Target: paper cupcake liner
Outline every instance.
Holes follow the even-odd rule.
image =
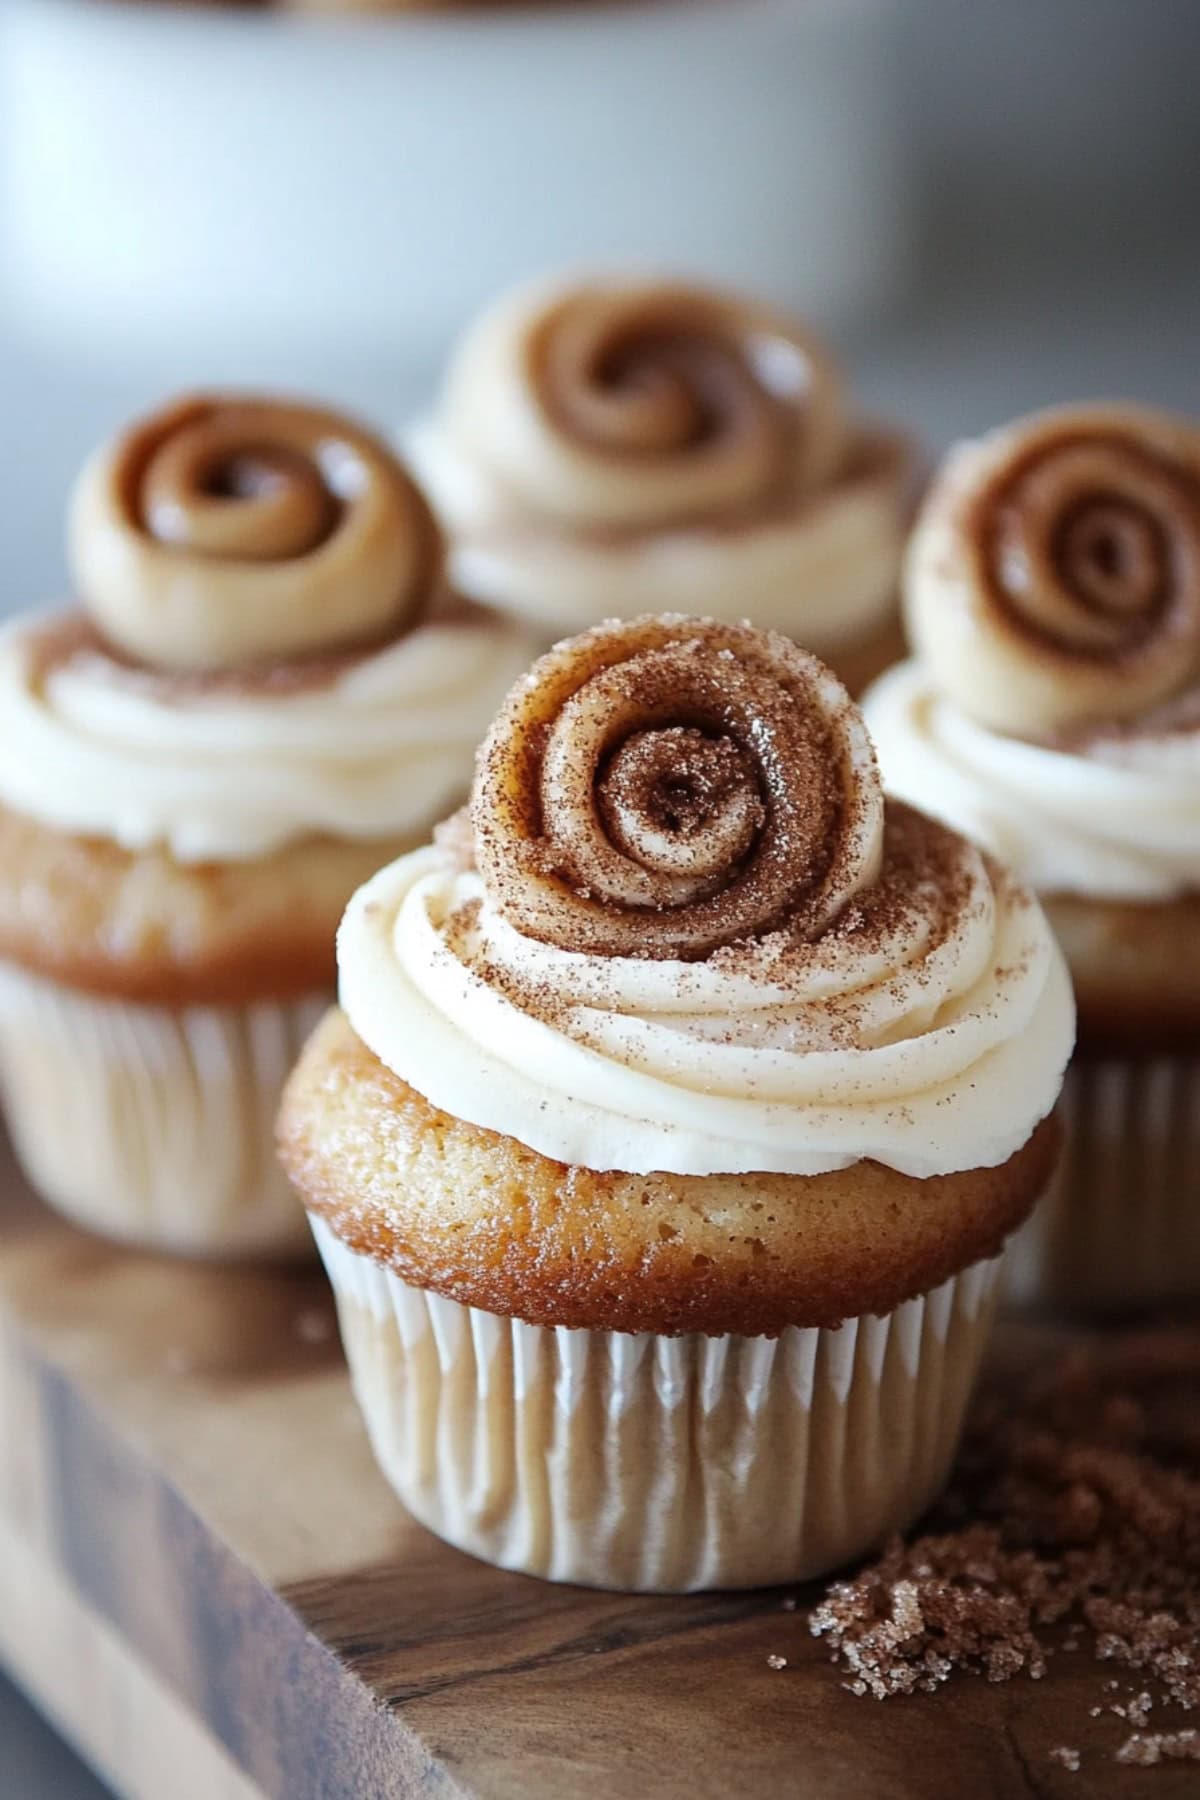
[[[132,1004],[77,992],[9,965],[0,967],[0,1080],[14,1148],[32,1184],[57,1208],[90,1230],[152,1248],[204,1255],[302,1254],[309,1241],[305,1216],[275,1159],[274,1122],[283,1082],[328,1001],[327,995],[240,1007],[186,1007],[178,1009]]]
[[[345,1245],[317,1218],[313,1232],[332,1282],[355,1389],[380,1467],[410,1512],[439,1536],[486,1561],[553,1580],[632,1591],[678,1591],[763,1585],[812,1577],[850,1560],[921,1514],[945,1480],[991,1320],[1000,1259],[978,1264],[885,1317],[863,1316],[835,1330],[790,1328],[777,1338],[633,1335],[531,1326],[416,1289]]]
[[[1045,1200],[1013,1242],[1007,1279],[1008,1297],[1018,1305],[1112,1312],[1168,1300],[1200,1297],[1200,1058],[1075,1060],[1068,1072],[1061,1103],[1066,1135],[1063,1157]]]

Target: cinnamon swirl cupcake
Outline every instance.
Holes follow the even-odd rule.
[[[410,449],[451,537],[454,575],[463,591],[522,617],[551,636],[654,607],[753,622],[784,631],[826,659],[854,691],[901,653],[896,604],[899,565],[915,477],[912,447],[895,431],[861,426],[852,416],[842,377],[826,350],[799,324],[752,302],[690,285],[650,280],[595,278],[572,284],[541,285],[504,298],[475,322],[453,356],[435,414],[410,436]]]
[[[51,617],[22,617],[0,632],[0,1072],[13,1138],[31,1180],[62,1210],[95,1229],[150,1246],[209,1253],[277,1252],[305,1244],[307,1227],[273,1156],[273,1119],[283,1078],[333,987],[333,932],[349,894],[384,859],[415,843],[468,789],[474,745],[529,649],[519,629],[450,601],[442,583],[443,546],[426,502],[385,445],[338,415],[277,401],[217,395],[188,398],[133,427],[91,459],[70,507],[70,557],[83,606]]]
[[[908,554],[905,603],[915,656],[881,682],[865,703],[888,785],[992,848],[1038,890],[1067,955],[1080,1003],[1079,1047],[1064,1093],[1070,1138],[1052,1203],[1040,1212],[1016,1259],[1018,1295],[1068,1305],[1106,1309],[1200,1293],[1200,544],[1200,430],[1185,421],[1139,407],[1096,405],[1049,410],[954,451],[930,496]]]
[[[284,1096],[280,1143],[332,1277],[356,1388],[381,1466],[409,1508],[440,1535],[486,1559],[554,1579],[649,1591],[752,1585],[807,1576],[841,1563],[921,1513],[943,1479],[986,1333],[1004,1239],[1028,1216],[1055,1158],[1054,1106],[1073,1031],[1066,970],[1036,901],[980,852],[917,812],[885,801],[862,719],[830,671],[783,636],[666,615],[602,627],[554,648],[512,692],[482,749],[472,806],[429,846],[388,866],[352,900],[339,934],[341,1000],[307,1047]]]

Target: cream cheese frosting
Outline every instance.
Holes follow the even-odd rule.
[[[828,670],[783,637],[719,623],[666,617],[610,624],[554,648],[510,694],[480,753],[471,820],[383,871],[351,901],[337,941],[341,1000],[354,1030],[382,1062],[439,1108],[566,1163],[623,1171],[819,1173],[871,1157],[918,1178],[1002,1163],[1021,1147],[1054,1105],[1073,1040],[1073,997],[1060,952],[1033,896],[964,839],[900,804],[885,811],[876,763],[859,714]]]
[[[435,413],[408,433],[405,445],[452,539],[452,575],[462,590],[552,631],[578,630],[600,618],[636,616],[649,605],[731,620],[750,613],[763,625],[787,630],[819,650],[839,649],[882,621],[894,601],[910,479],[908,447],[897,435],[851,428],[839,377],[824,353],[792,324],[750,304],[664,283],[593,281],[574,286],[542,284],[505,299],[481,318],[462,341]]]
[[[181,862],[262,857],[290,840],[316,832],[360,840],[420,831],[458,801],[469,783],[475,747],[499,700],[532,653],[527,636],[498,620],[475,615],[468,619],[430,620],[378,651],[355,657],[309,685],[176,681],[110,654],[90,633],[64,655],[44,656],[46,618],[20,617],[0,631],[0,802],[68,833],[107,837],[131,852],[164,845]]]
[[[436,848],[416,852],[385,869],[353,898],[338,936],[340,994],[351,1025],[381,1061],[443,1111],[517,1138],[545,1156],[598,1169],[689,1174],[766,1171],[814,1174],[870,1157],[918,1178],[1001,1163],[1021,1147],[1054,1104],[1073,1040],[1073,1003],[1062,956],[1036,903],[965,844],[960,849],[961,900],[939,928],[940,901],[919,886],[868,953],[852,931],[802,945],[763,944],[698,963],[581,955],[520,936],[490,906],[479,877]]]
[[[1200,729],[1094,733],[1073,745],[1046,744],[1002,734],[976,722],[940,692],[928,666],[913,659],[889,672],[866,695],[863,705],[889,791],[928,810],[993,851],[1038,890],[1136,902],[1167,900],[1200,888]]]
[[[882,678],[863,701],[888,788],[987,845],[1039,891],[1126,902],[1168,901],[1200,887],[1200,430],[1185,420],[1137,405],[1092,403],[1048,409],[954,448],[927,496],[905,560],[903,605],[915,658]]]

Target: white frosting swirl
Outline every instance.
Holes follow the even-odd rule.
[[[1043,915],[1026,891],[991,873],[977,850],[958,845],[952,899],[943,888],[947,870],[915,861],[913,878],[898,875],[860,932],[850,920],[809,944],[779,934],[692,962],[584,955],[520,936],[489,903],[479,876],[436,847],[399,859],[357,893],[342,923],[338,946],[342,1003],[356,1032],[386,1065],[439,1108],[569,1164],[642,1173],[822,1172],[871,1157],[918,1178],[1002,1163],[1019,1148],[1054,1104],[1073,1039],[1073,1008],[1068,976]]]
[[[974,722],[939,692],[927,667],[914,659],[889,672],[865,697],[863,707],[889,791],[931,812],[990,849],[1038,890],[1136,902],[1165,900],[1200,888],[1200,729],[1098,733],[1072,747],[1055,747],[1004,735]]]
[[[842,648],[882,621],[894,602],[911,477],[908,446],[892,433],[854,431],[846,417],[840,376],[823,350],[793,323],[752,304],[707,291],[646,281],[592,280],[573,285],[540,284],[503,299],[475,322],[455,353],[436,414],[406,434],[407,453],[452,540],[451,571],[460,590],[516,613],[555,635],[652,610],[692,613],[728,621],[751,615],[763,627],[782,629],[819,652]]]
[[[180,861],[250,860],[312,832],[359,840],[420,832],[462,798],[470,782],[475,746],[507,688],[530,659],[532,646],[523,633],[496,620],[428,622],[377,652],[353,661],[327,679],[292,688],[181,685],[153,671],[126,665],[87,643],[42,667],[46,619],[25,616],[0,631],[0,803],[61,830],[107,838],[133,852],[163,845]]]
[[[652,533],[608,534],[566,529],[519,510],[497,482],[468,462],[435,423],[414,429],[405,447],[451,538],[450,573],[458,589],[528,620],[548,633],[577,631],[603,617],[630,618],[652,607],[733,621],[749,615],[764,628],[786,631],[819,653],[835,652],[884,620],[894,602],[905,524],[902,457],[881,442],[879,466],[868,461],[861,473],[818,495],[796,497],[789,508],[738,526],[676,524]]]

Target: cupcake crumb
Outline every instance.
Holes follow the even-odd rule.
[[[788,1666],[788,1659],[782,1655],[773,1653],[766,1656],[766,1661],[769,1668],[776,1671],[784,1669]]]
[[[1081,1765],[1081,1754],[1078,1749],[1066,1746],[1057,1746],[1049,1752],[1049,1759],[1071,1772],[1078,1772]]]

